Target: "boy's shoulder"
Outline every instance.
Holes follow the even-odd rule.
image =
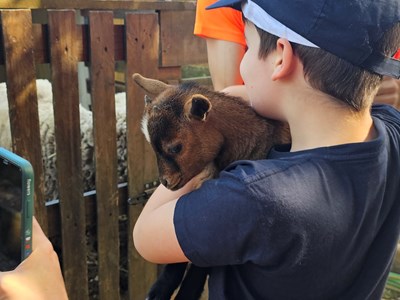
[[[372,106],[371,112],[372,116],[376,117],[384,121],[384,122],[388,122],[396,124],[400,124],[400,111],[396,109],[392,106],[384,104],[376,104]]]
[[[390,147],[391,153],[400,153],[400,111],[396,109],[389,105],[374,105],[372,108],[371,113],[374,119],[375,127],[379,126],[379,123],[383,125],[380,126],[384,127],[385,135],[387,137]]]
[[[334,170],[339,166],[349,172],[354,171],[356,174],[359,167],[358,164],[361,160],[367,163],[376,160],[385,147],[392,147],[391,152],[400,152],[400,144],[395,142],[400,140],[400,112],[394,108],[388,105],[374,105],[371,110],[371,114],[374,120],[378,135],[374,140],[362,143],[355,143],[316,148],[302,151],[290,152],[290,144],[284,145],[280,145],[273,147],[265,159],[253,161],[249,160],[236,161],[226,168],[224,171],[236,177],[246,185],[256,184],[262,181],[264,185],[267,181],[275,186],[286,184],[285,180],[305,176],[309,177],[315,175],[317,179],[321,174],[318,170]],[[392,140],[388,142],[388,138]]]

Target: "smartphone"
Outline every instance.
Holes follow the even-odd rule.
[[[34,174],[32,166],[28,161],[12,152],[0,147],[0,271],[7,271],[15,269],[31,252],[32,248],[32,224],[33,206],[34,184]]]

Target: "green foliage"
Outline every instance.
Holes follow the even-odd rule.
[[[400,300],[400,274],[395,273],[390,271],[389,275],[385,288],[384,293],[382,299],[387,300]]]

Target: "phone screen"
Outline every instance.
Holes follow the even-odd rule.
[[[21,261],[22,255],[21,251],[22,221],[22,201],[23,197],[22,184],[22,173],[21,168],[6,159],[1,159],[0,162],[0,271],[13,270]]]

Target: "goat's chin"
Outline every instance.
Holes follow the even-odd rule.
[[[186,185],[192,178],[197,177],[195,176],[187,177],[181,176],[172,184],[168,185],[168,187],[167,188],[172,191],[175,191],[180,189]],[[197,190],[197,187],[196,188]]]
[[[174,180],[170,179],[169,183],[167,187],[169,190],[174,191],[178,190],[185,186],[187,183],[193,179],[195,189],[199,188],[203,182],[210,178],[203,178],[205,174],[206,173],[200,172],[199,174],[195,175],[182,174],[179,176],[174,176]]]
[[[172,191],[174,191],[178,190],[184,186],[184,185],[179,184],[179,185],[172,186],[168,186],[168,189]]]
[[[217,173],[217,171],[215,165],[212,163],[210,163],[198,174],[191,179],[192,181],[193,179],[193,185],[194,189],[197,189],[201,187],[201,186],[205,181],[216,177]]]
[[[178,190],[185,185],[187,181],[184,181],[182,177],[180,176],[173,177],[175,178],[171,179],[171,177],[168,182],[169,182],[167,187],[169,190],[174,191]]]
[[[177,179],[168,184],[167,188],[172,191],[174,191],[178,190],[184,186],[190,181],[194,182],[193,183],[193,188],[196,189],[200,188],[201,186],[206,180],[214,178],[218,175],[217,170],[214,164],[210,163],[200,172],[196,175],[186,176],[182,173],[181,176],[174,177]]]

